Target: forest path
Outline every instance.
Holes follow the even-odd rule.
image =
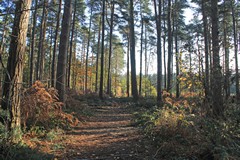
[[[150,145],[149,140],[147,140],[137,127],[132,124],[134,110],[130,106],[122,105],[111,105],[109,106],[91,106],[91,112],[95,113],[85,121],[87,122],[80,123],[78,127],[77,127],[66,135],[66,146],[65,150],[64,159],[75,160],[93,160],[97,159],[104,160],[112,160],[116,159],[121,160],[151,160],[153,156],[155,149]]]

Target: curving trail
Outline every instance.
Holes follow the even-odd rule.
[[[155,150],[144,137],[136,126],[132,125],[131,121],[133,117],[134,110],[127,106],[121,105],[114,106],[91,106],[91,111],[95,114],[84,122],[79,124],[79,127],[77,127],[66,135],[65,146],[66,144],[65,152],[60,159],[79,160],[93,160],[97,159],[104,160],[115,160],[113,159],[122,160],[151,160]]]

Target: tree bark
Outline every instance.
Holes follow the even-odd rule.
[[[24,62],[24,58],[26,42],[26,38],[28,27],[29,17],[31,4],[32,0],[20,0],[16,2],[14,22],[12,30],[8,61],[7,70],[3,87],[2,102],[2,108],[9,113],[9,118],[5,119],[7,123],[7,127],[10,132],[11,140],[14,142],[19,142],[21,139],[21,122],[20,99],[20,92],[22,85],[23,68]]]
[[[113,23],[115,3],[114,1],[110,2],[112,3],[111,8],[111,15],[110,30],[110,35],[109,50],[109,57],[108,70],[107,85],[107,94],[111,96],[111,66],[112,50],[112,43],[113,27]]]
[[[100,18],[99,23],[98,37],[97,50],[96,65],[96,73],[95,77],[96,75],[95,79],[96,77],[95,82],[95,92],[98,92],[98,72],[99,68],[98,70],[99,64],[99,60],[100,50],[100,46],[101,32],[101,20]]]
[[[86,56],[85,71],[85,95],[88,91],[88,64],[89,50],[90,44],[91,34],[91,30],[92,18],[93,6],[91,6],[90,13],[90,18],[89,23],[88,34],[87,49]]]
[[[29,79],[30,85],[32,85],[34,80],[33,81],[34,77],[33,79],[34,73],[34,61],[35,45],[35,34],[36,28],[37,14],[38,4],[38,0],[35,0],[35,9],[33,15],[33,24],[31,42],[31,46],[30,61],[30,77],[29,75],[30,81]]]
[[[4,68],[3,63],[3,58],[6,42],[7,37],[6,39],[7,29],[8,31],[7,27],[8,23],[7,24],[8,20],[7,21],[8,17],[7,15],[3,18],[4,20],[3,31],[1,40],[0,49],[0,64],[1,62],[0,67],[0,72],[1,70],[0,77],[0,82],[1,80],[0,85],[2,86],[4,79],[4,78],[2,71],[3,66]]]
[[[168,64],[167,73],[167,90],[169,93],[172,88],[172,38],[173,40],[172,33],[172,13],[171,13],[172,11],[171,0],[168,0],[168,10],[167,19],[168,35],[168,62],[167,66]]]
[[[142,10],[142,6],[140,3],[140,10],[141,14],[140,12],[141,18],[141,31],[140,46],[140,66],[139,81],[139,96],[142,96],[142,63],[143,49],[143,35],[144,23]]]
[[[178,43],[178,32],[177,34],[178,30],[178,24],[175,24],[175,44],[176,60],[176,98],[179,98],[180,96],[180,87],[179,74],[180,70],[179,69],[179,56],[180,52],[179,54]]]
[[[204,40],[205,56],[205,78],[204,83],[205,95],[206,99],[209,99],[210,94],[209,91],[209,85],[210,87],[209,82],[209,47],[208,43],[209,45],[208,32],[208,25],[206,11],[206,0],[202,0],[202,7],[201,5],[202,9],[203,22],[204,30]]]
[[[162,104],[162,84],[161,86],[162,80],[162,59],[161,44],[162,46],[161,39],[161,13],[162,11],[161,6],[162,8],[161,0],[159,0],[158,9],[159,14],[158,12],[157,14],[157,5],[156,0],[154,0],[155,19],[156,23],[157,31],[157,101],[159,106],[163,105]]]
[[[235,75],[236,91],[236,98],[237,102],[240,102],[240,98],[239,83],[239,78],[238,63],[238,48],[237,35],[236,22],[237,24],[235,16],[234,2],[235,1],[231,0],[232,17],[233,27],[233,31],[234,43],[234,47],[235,63]]]
[[[59,96],[59,100],[64,103],[65,103],[66,97],[65,98],[65,93],[66,87],[65,89],[66,83],[66,73],[67,59],[67,55],[69,40],[70,29],[72,10],[72,0],[65,0],[64,11],[63,16],[61,33],[60,38],[60,45],[58,58],[57,69],[57,76],[56,89],[58,90]]]
[[[59,0],[59,4],[57,16],[55,33],[54,38],[53,56],[52,61],[52,71],[51,75],[52,83],[52,87],[55,87],[56,85],[56,56],[57,50],[58,36],[59,38],[58,33],[60,25],[61,8],[62,4],[62,0]]]
[[[72,63],[73,46],[73,42],[75,33],[76,14],[77,4],[77,0],[75,0],[74,5],[74,10],[72,24],[71,36],[70,41],[70,50],[69,57],[68,61],[69,59],[68,66],[68,74],[67,83],[67,87],[70,88],[71,73]]]
[[[104,37],[105,31],[105,18],[104,20],[105,16],[105,0],[103,0],[102,5],[102,38],[101,47],[102,45],[101,50],[101,67],[100,78],[99,95],[100,99],[103,99],[103,79],[104,73],[103,75],[104,71],[104,39],[105,35]]]
[[[147,80],[148,76],[148,60],[147,55],[148,57],[147,52],[147,35],[146,22],[144,27],[145,31],[145,39],[144,44],[145,42],[144,46],[145,44],[145,77]],[[145,83],[145,96],[147,96],[147,83]]]
[[[37,66],[36,71],[37,77],[35,77],[39,80],[42,80],[44,71],[45,54],[45,40],[47,24],[47,9],[48,1],[46,0],[44,0],[43,5],[42,17],[41,22],[40,35],[38,49],[38,53]]]
[[[135,40],[134,23],[134,13],[133,0],[130,0],[130,52],[131,68],[131,75],[132,89],[132,93],[134,101],[138,101],[138,94],[137,83],[136,74],[135,53]]]
[[[126,34],[128,34],[127,37],[128,42],[127,51],[127,97],[130,97],[130,56],[129,58],[130,54],[130,42],[129,33]]]
[[[211,2],[211,6],[212,14],[211,12],[212,20],[212,40],[213,58],[213,73],[212,71],[213,79],[212,85],[213,91],[213,96],[212,94],[213,100],[213,114],[215,117],[219,117],[223,116],[224,106],[223,108],[222,89],[222,76],[220,63],[219,48],[219,30],[218,25],[219,21],[218,12],[218,0],[212,0]]]
[[[231,74],[229,68],[229,39],[227,33],[227,5],[225,0],[224,2],[224,18],[223,22],[224,28],[224,35],[223,42],[225,54],[225,62],[224,60],[225,65],[225,69],[224,86],[225,94],[225,98],[227,101],[230,96],[230,80]]]

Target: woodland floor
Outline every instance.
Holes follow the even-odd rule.
[[[66,134],[65,140],[61,143],[65,144],[64,151],[59,155],[59,159],[80,160],[93,160],[97,159],[106,160],[112,160],[116,159],[123,160],[147,160],[154,159],[153,156],[156,152],[156,149],[151,145],[149,141],[140,130],[132,123],[134,110],[132,107],[124,105],[111,105],[107,106],[90,106],[90,110],[93,115],[88,118],[83,122],[79,123],[79,125]]]

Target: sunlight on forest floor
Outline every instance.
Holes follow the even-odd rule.
[[[181,99],[176,99],[165,93],[163,97],[164,99],[164,104],[163,108],[157,107],[154,99],[141,99],[138,103],[134,103],[128,100],[119,98],[117,99],[108,99],[101,101],[98,97],[86,95],[77,95],[73,92],[69,92],[68,108],[63,109],[67,111],[64,119],[49,118],[47,125],[43,125],[39,122],[27,128],[23,136],[23,145],[18,146],[14,149],[9,143],[9,151],[1,149],[14,159],[20,154],[24,154],[30,159],[58,159],[74,160],[89,159],[89,160],[98,159],[110,160],[115,159],[124,159],[134,160],[143,159],[147,160],[154,159],[171,159],[175,158],[188,159],[219,159],[223,158],[232,159],[237,159],[240,155],[239,149],[240,145],[239,115],[240,111],[236,104],[228,104],[225,115],[226,119],[215,120],[207,116],[206,110],[202,108],[200,98],[193,94],[186,94]],[[73,121],[79,124],[72,125]],[[33,124],[27,121],[27,125]],[[39,89],[42,92],[41,86]],[[38,96],[37,91],[35,96]]]

